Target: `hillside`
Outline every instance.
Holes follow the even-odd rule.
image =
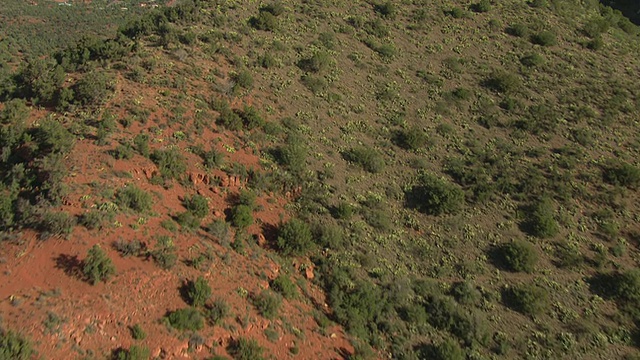
[[[19,65],[3,66],[0,79],[2,157],[0,266],[1,358],[139,359],[150,358],[451,359],[637,358],[640,341],[640,196],[640,139],[639,28],[620,12],[591,1],[444,1],[350,2],[338,0],[269,3],[205,0],[184,1],[129,17],[109,37],[84,37],[66,48],[53,45],[50,57],[25,56]]]

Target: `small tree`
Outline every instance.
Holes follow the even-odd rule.
[[[111,260],[103,250],[96,243],[88,252],[87,258],[84,260],[83,273],[89,282],[94,285],[101,281],[106,281],[116,273],[115,268]]]
[[[507,306],[508,306],[514,310],[526,315],[537,315],[545,311],[548,306],[548,293],[545,289],[535,285],[529,284],[520,284],[507,289],[503,293],[503,299]]]
[[[200,312],[196,309],[192,307],[181,309],[171,312],[167,317],[170,325],[174,328],[180,330],[189,330],[194,331],[199,330],[203,328],[204,322],[203,318]]]
[[[294,218],[285,223],[280,225],[277,241],[277,248],[285,255],[302,255],[310,249],[313,243],[313,239],[312,232],[309,226],[306,222]]]
[[[415,185],[407,195],[408,202],[415,206],[420,211],[432,215],[439,215],[447,213],[451,213],[459,209],[464,201],[464,194],[461,188],[447,181],[429,173],[425,173],[420,176],[419,184]]]
[[[555,236],[559,230],[558,224],[554,217],[554,211],[553,204],[550,198],[544,197],[532,206],[528,220],[528,226],[532,235],[542,238],[547,238]]]
[[[194,281],[189,281],[187,285],[187,296],[189,301],[191,305],[198,307],[204,305],[211,295],[211,289],[209,285],[205,279],[200,276]]]
[[[232,209],[231,220],[232,224],[238,228],[243,229],[247,227],[253,223],[252,207],[245,205],[237,205]]]
[[[0,331],[0,359],[5,360],[26,360],[31,359],[33,351],[30,342],[18,334],[11,331],[6,332]]]
[[[538,259],[537,253],[531,244],[517,240],[500,246],[500,253],[501,259],[504,264],[509,270],[517,272],[527,272],[529,273],[533,271]]]

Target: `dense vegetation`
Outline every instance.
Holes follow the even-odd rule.
[[[17,68],[0,68],[1,137],[0,230],[10,234],[28,226],[50,236],[71,235],[77,219],[56,207],[71,190],[65,187],[65,157],[79,140],[91,139],[118,160],[147,159],[158,169],[149,179],[98,194],[96,208],[78,219],[89,230],[107,226],[109,214],[122,211],[144,225],[143,216],[153,216],[155,196],[142,186],[182,187],[189,195],[180,200],[185,210],[161,224],[166,231],[187,230],[248,255],[249,229],[259,227],[256,198],[275,193],[291,199],[291,218],[278,224],[265,245],[281,263],[291,264],[293,258],[308,258],[318,270],[314,282],[325,290],[329,309],[317,309],[348,330],[359,356],[419,359],[604,357],[637,352],[640,341],[640,276],[638,272],[640,153],[637,118],[640,108],[640,85],[636,82],[640,29],[618,11],[591,1],[480,1],[465,7],[454,1],[358,2],[336,1],[253,3],[241,7],[226,1],[192,0],[150,12],[121,25],[113,38],[81,41],[44,58],[31,57]],[[166,322],[172,329],[194,331],[220,324],[230,311],[222,300],[210,302],[211,288],[202,276],[180,288],[189,307],[167,313]],[[195,192],[187,177],[194,158],[202,168],[242,179],[249,190],[232,197],[225,217],[200,228],[211,212],[206,198]],[[281,275],[271,282],[272,289],[245,295],[260,316],[273,320],[283,316],[283,302],[302,298],[290,278]],[[178,265],[175,247],[169,236],[157,236],[155,248],[130,241],[115,245],[120,254],[151,258],[164,270]],[[223,146],[230,155],[239,148],[259,155],[261,170],[230,162],[211,143],[199,137],[205,130],[231,134],[235,141]],[[154,89],[165,115],[157,117],[140,101],[113,105],[116,89],[143,85]],[[91,249],[82,272],[93,285],[116,274],[109,257],[97,246]],[[242,336],[227,349],[236,359],[263,358],[263,348]],[[50,113],[38,122],[29,121],[36,106]],[[134,138],[125,130],[134,124],[148,130]],[[231,105],[238,99],[253,105]],[[204,258],[191,261],[195,268]]]

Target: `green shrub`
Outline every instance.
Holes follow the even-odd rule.
[[[26,102],[22,99],[11,99],[4,104],[4,108],[0,112],[0,124],[6,125],[7,124],[23,124],[28,118],[30,114],[30,108],[26,104]]]
[[[203,218],[209,214],[209,207],[207,198],[198,194],[196,194],[190,197],[186,197],[184,201],[184,205],[189,212],[195,217],[199,219]]]
[[[250,18],[249,22],[251,26],[258,30],[269,31],[273,31],[277,30],[279,26],[279,22],[276,16],[270,12],[266,11],[260,11],[258,15]]]
[[[255,296],[252,300],[253,304],[262,316],[268,319],[272,319],[276,317],[282,304],[282,298],[276,293],[270,290],[263,290],[259,295]]]
[[[466,355],[464,351],[460,346],[458,342],[448,338],[442,342],[435,346],[433,355],[432,359],[437,360],[466,360]]]
[[[499,249],[500,256],[502,262],[509,270],[517,272],[525,272],[529,273],[533,271],[538,260],[538,256],[534,248],[530,243],[524,241],[516,240],[515,241],[503,244]]]
[[[240,229],[243,229],[249,226],[253,223],[253,210],[250,206],[244,205],[238,205],[232,208],[231,215],[231,223]]]
[[[547,31],[543,31],[539,33],[532,36],[531,41],[535,44],[543,46],[552,46],[556,44],[557,43],[556,36],[553,32]]]
[[[421,212],[432,215],[438,215],[452,213],[460,209],[464,201],[464,193],[460,187],[432,174],[426,173],[422,173],[419,178],[418,184],[413,186],[407,194],[407,200],[410,205],[417,208]]]
[[[375,150],[371,148],[360,146],[362,147],[356,147],[349,150],[344,153],[345,160],[358,164],[365,170],[372,173],[378,173],[382,171],[386,165],[384,160],[382,156]]]
[[[528,229],[531,234],[540,238],[547,238],[555,236],[559,231],[559,227],[554,217],[554,208],[551,199],[547,197],[543,197],[530,208],[527,224]]]
[[[186,294],[190,305],[197,307],[204,306],[204,305],[211,295],[211,289],[208,283],[204,278],[200,276],[194,281],[189,281],[186,286]]]
[[[397,11],[396,5],[392,2],[388,1],[383,3],[377,4],[375,4],[374,7],[375,12],[382,16],[384,18],[389,19],[391,20],[395,18]]]
[[[472,5],[471,7],[474,12],[481,13],[485,13],[490,11],[491,9],[491,4],[490,0],[480,0],[479,2]]]
[[[514,310],[526,315],[538,315],[546,311],[548,304],[548,293],[545,289],[535,285],[527,284],[520,284],[508,288],[503,291],[503,300],[505,304]]]
[[[451,295],[455,298],[458,303],[465,305],[473,305],[477,304],[481,296],[479,291],[467,281],[461,281],[463,282],[458,282],[452,285],[450,292]]]
[[[36,130],[35,135],[35,139],[38,143],[39,150],[46,152],[51,152],[68,153],[73,147],[76,138],[58,121],[51,119],[45,119]]]
[[[132,184],[130,184],[125,187],[119,190],[116,195],[116,202],[119,206],[131,209],[137,212],[147,212],[151,210],[153,204],[151,195],[147,193],[143,190],[139,188]]]
[[[255,339],[248,339],[244,337],[241,337],[236,340],[230,343],[227,349],[228,352],[233,356],[234,360],[266,360],[263,354],[264,350],[258,343]]]
[[[114,358],[116,360],[148,360],[150,356],[150,350],[146,347],[136,345],[132,345],[128,350],[124,349],[120,349],[116,351]]]
[[[178,257],[173,247],[165,247],[154,250],[151,254],[155,263],[161,268],[165,270],[169,270],[176,264]]]
[[[47,211],[43,216],[40,222],[40,230],[49,235],[54,236],[67,235],[71,234],[77,222],[75,217],[66,212],[62,211],[59,212],[55,211]]]
[[[209,169],[219,169],[223,165],[225,161],[225,157],[223,153],[213,149],[210,150],[202,153],[200,155],[204,162],[204,165]]]
[[[518,76],[511,73],[502,71],[498,71],[485,80],[484,85],[488,88],[501,93],[508,93],[513,92],[519,89],[521,84],[520,79]]]
[[[20,335],[11,331],[2,331],[0,328],[0,360],[28,360],[32,358],[33,350],[30,341],[24,338]]]
[[[224,299],[219,298],[214,300],[212,304],[206,308],[206,316],[210,324],[215,325],[220,325],[224,319],[228,316],[230,312],[230,308],[228,304]]]
[[[619,161],[615,161],[604,168],[603,175],[604,180],[608,183],[619,186],[623,186],[631,188],[636,188],[640,183],[640,169],[637,167],[627,163]]]
[[[448,15],[456,19],[466,18],[470,15],[462,8],[458,7],[455,7],[453,8],[447,12]]]
[[[176,310],[172,312],[167,315],[167,319],[170,325],[174,328],[180,330],[187,330],[194,331],[201,330],[204,324],[202,315],[196,308],[190,307]]]
[[[149,141],[149,135],[145,134],[139,134],[134,137],[133,143],[135,148],[141,155],[145,157],[149,157],[150,156]]]
[[[106,281],[112,277],[116,272],[115,267],[111,260],[100,246],[96,244],[89,250],[86,258],[83,263],[83,268],[82,270],[85,277],[92,285],[96,285],[100,281]]]
[[[429,136],[420,128],[415,126],[401,132],[397,139],[397,144],[403,148],[414,151],[419,149],[425,146],[429,141]]]
[[[310,91],[315,95],[319,94],[325,90],[328,86],[326,80],[322,77],[314,76],[310,74],[304,74],[300,79],[302,84]]]
[[[286,144],[278,149],[275,154],[277,158],[278,163],[286,167],[291,171],[297,173],[301,172],[304,168],[306,164],[307,152],[307,147],[301,138],[295,135],[288,136]]]
[[[230,109],[222,109],[216,123],[230,130],[234,131],[238,131],[242,130],[243,126],[243,121],[239,114],[235,112]]]
[[[252,75],[250,71],[245,69],[243,69],[232,76],[233,81],[234,81],[236,86],[246,89],[250,89],[253,85],[254,80]]]
[[[164,150],[155,150],[151,156],[152,161],[158,166],[161,176],[165,179],[176,179],[178,180],[183,176],[187,169],[186,161],[184,157],[176,147]]]
[[[82,105],[99,105],[107,102],[111,94],[115,89],[111,83],[115,80],[110,76],[109,76],[102,71],[93,71],[88,73],[75,84],[73,88],[76,102]]]
[[[309,225],[305,222],[295,218],[293,218],[288,221],[281,224],[278,230],[278,235],[276,243],[279,251],[283,254],[287,256],[291,255],[296,256],[304,255],[309,250],[310,250],[313,244],[313,236]]]
[[[612,284],[613,288],[613,293],[618,300],[632,304],[636,306],[640,305],[640,269],[631,269],[616,276]]]
[[[544,57],[536,53],[532,53],[524,56],[520,59],[520,61],[524,66],[529,67],[537,67],[542,65],[546,62],[545,61]]]
[[[310,72],[317,73],[324,70],[329,67],[331,60],[328,52],[322,51],[316,51],[311,57],[300,60],[298,63],[299,68],[305,71]]]
[[[511,35],[518,37],[527,37],[530,33],[529,29],[526,25],[518,23],[514,24],[513,24],[507,28],[506,32]]]
[[[287,299],[295,299],[298,294],[297,288],[290,278],[283,274],[281,274],[273,280],[272,280],[270,285],[272,289],[280,294]]]
[[[147,335],[146,333],[139,324],[135,324],[130,328],[131,334],[133,339],[138,340],[143,340],[145,339]]]

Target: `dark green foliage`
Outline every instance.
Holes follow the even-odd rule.
[[[195,217],[199,219],[203,218],[209,214],[209,207],[207,198],[198,194],[196,194],[190,197],[186,197],[184,200],[184,205],[189,212]]]
[[[429,137],[420,127],[414,126],[399,133],[396,141],[398,145],[406,149],[415,151],[425,146],[429,141]]]
[[[114,80],[102,71],[95,71],[88,73],[74,85],[73,90],[75,98],[75,101],[82,105],[98,105],[106,103],[110,95],[115,89],[112,84]]]
[[[75,217],[71,216],[69,213],[62,211],[58,212],[54,211],[47,211],[43,216],[40,222],[40,229],[44,234],[53,236],[68,235],[72,232],[77,222]]]
[[[623,186],[631,188],[636,188],[640,183],[640,168],[625,162],[619,161],[612,161],[609,165],[605,166],[603,173],[603,177],[605,181],[611,184],[619,186]]]
[[[294,218],[280,225],[276,244],[281,253],[287,256],[298,256],[303,255],[313,247],[313,238],[310,226],[302,220]]]
[[[485,343],[487,335],[483,324],[480,319],[469,314],[461,307],[448,297],[438,295],[432,296],[425,302],[425,308],[428,315],[428,320],[430,324],[439,329],[448,331],[469,345],[475,342]]]
[[[174,179],[178,180],[182,178],[187,168],[186,162],[184,157],[176,147],[163,150],[155,150],[151,156],[152,161],[158,166],[161,176],[165,179]]]
[[[381,172],[384,168],[386,164],[382,156],[374,149],[368,147],[360,146],[351,149],[345,152],[343,156],[346,160],[354,163],[359,165],[365,170],[371,173],[377,173]]]
[[[460,209],[464,201],[464,194],[460,187],[434,175],[429,173],[422,173],[418,180],[418,184],[414,185],[411,190],[407,193],[407,202],[412,206],[424,213],[432,215],[439,215],[452,213]]]
[[[88,252],[87,256],[83,263],[83,268],[82,270],[85,277],[92,285],[96,285],[99,281],[108,281],[116,272],[115,267],[105,251],[98,245],[94,245]]]
[[[293,299],[297,297],[298,293],[297,289],[295,285],[288,276],[284,275],[285,274],[281,274],[273,280],[272,280],[270,285],[272,289],[280,294],[287,299]]]
[[[250,206],[244,205],[238,205],[232,208],[231,215],[231,223],[240,229],[244,229],[253,223],[253,210]]]
[[[537,252],[531,244],[527,242],[519,240],[517,240],[503,244],[499,249],[500,260],[509,270],[517,272],[525,272],[529,273],[533,271],[538,260]]]
[[[263,11],[261,10],[257,16],[250,18],[249,23],[251,26],[258,30],[273,31],[277,30],[279,26],[279,22],[276,15],[268,11]]]
[[[535,44],[543,46],[551,46],[556,45],[557,42],[555,33],[548,31],[543,31],[537,34],[536,34],[531,37],[531,41]]]
[[[232,76],[232,78],[234,81],[236,86],[246,89],[252,88],[253,84],[253,77],[250,71],[245,69],[243,69],[237,73]]]
[[[119,190],[116,195],[116,202],[119,206],[131,209],[137,212],[147,212],[151,210],[153,203],[151,195],[139,188],[132,184],[130,184],[125,187]]]
[[[348,220],[352,217],[354,213],[354,209],[353,206],[346,202],[341,202],[333,209],[332,214],[336,219],[344,220]]]
[[[189,281],[186,286],[186,292],[187,298],[190,304],[195,307],[205,306],[204,305],[211,295],[211,289],[208,283],[204,278],[200,276],[194,281]]]
[[[316,51],[311,57],[303,59],[298,62],[298,66],[303,70],[309,72],[317,73],[329,67],[330,61],[329,53],[322,51]]]
[[[225,162],[225,158],[224,153],[218,151],[212,148],[211,150],[203,152],[200,155],[202,158],[206,167],[210,169],[217,169],[221,167]]]
[[[377,4],[375,4],[374,7],[375,12],[382,16],[383,18],[391,20],[395,18],[397,11],[397,9],[394,3],[390,1],[388,1],[383,3]]]
[[[234,360],[264,360],[265,358],[263,354],[264,350],[258,343],[255,339],[248,339],[244,337],[240,337],[235,341],[231,342],[228,347],[227,350],[233,357]]]
[[[214,300],[212,304],[206,308],[206,317],[210,324],[215,325],[221,325],[222,321],[228,316],[230,312],[230,308],[227,302],[223,298],[219,298]]]
[[[290,135],[287,139],[286,144],[278,149],[275,153],[278,163],[286,167],[293,172],[298,173],[302,171],[306,165],[307,147],[301,138],[295,135]]]
[[[150,351],[147,347],[135,345],[133,345],[128,349],[118,349],[115,353],[114,360],[148,360],[150,356]]]
[[[121,144],[117,146],[114,150],[110,152],[112,156],[116,159],[123,159],[128,160],[132,158],[134,154],[134,150],[132,146],[130,144],[126,143],[125,144]]]
[[[65,74],[63,68],[56,63],[53,59],[44,59],[31,58],[26,61],[23,66],[19,69],[17,79],[18,92],[23,97],[30,99],[36,103],[41,104],[45,104],[50,103],[54,100],[56,95],[63,83],[65,78]]]
[[[528,284],[520,284],[505,289],[502,295],[504,303],[514,310],[526,315],[539,315],[546,311],[548,305],[548,292],[543,288],[536,285]]]
[[[262,316],[268,319],[272,319],[277,316],[279,311],[282,304],[282,299],[280,295],[270,290],[264,290],[258,295],[253,298],[252,301],[253,304]]]
[[[491,4],[490,0],[480,0],[479,2],[472,5],[471,8],[474,12],[483,13],[489,12],[491,9]]]
[[[30,341],[24,338],[20,335],[11,331],[2,331],[0,328],[0,360],[28,360],[32,358],[33,350]]]
[[[461,281],[463,282],[458,282],[452,285],[450,293],[456,300],[459,303],[465,305],[474,305],[478,303],[480,299],[480,292],[476,288],[466,281]]]
[[[439,344],[434,348],[432,360],[466,360],[466,354],[460,346],[458,342],[451,339],[447,339]]]
[[[140,325],[141,324],[136,324],[131,327],[130,328],[131,334],[133,339],[138,340],[143,340],[145,339],[147,335]]]
[[[450,10],[446,12],[446,14],[456,19],[466,18],[469,17],[469,14],[463,9],[459,7],[455,7]]]
[[[555,236],[559,231],[559,227],[554,217],[554,208],[552,200],[547,197],[543,197],[535,203],[530,209],[528,216],[527,223],[524,225],[531,234],[540,238],[547,238]]]
[[[326,80],[322,77],[316,76],[309,74],[304,74],[301,78],[301,83],[314,94],[319,94],[323,92],[327,88],[327,84]]]
[[[167,319],[170,325],[174,328],[180,330],[186,330],[195,331],[203,329],[204,323],[203,318],[201,314],[195,307],[190,307],[176,310],[172,312],[167,315]]]
[[[545,62],[545,58],[540,55],[536,53],[531,53],[533,54],[526,55],[521,58],[520,61],[524,66],[529,67],[538,67],[544,64]]]
[[[506,32],[511,35],[524,38],[528,36],[530,32],[528,27],[523,24],[517,23],[512,25],[507,28]]]
[[[68,153],[73,147],[76,138],[58,121],[51,119],[47,119],[42,122],[35,132],[35,139],[39,145],[39,149],[44,152],[51,152]]]
[[[161,268],[165,270],[169,270],[176,264],[178,257],[173,247],[162,247],[151,252],[151,255],[155,263]]]
[[[243,121],[240,115],[236,112],[229,109],[222,109],[216,123],[223,126],[228,129],[234,131],[238,131],[242,130],[243,125]]]
[[[178,214],[174,220],[184,228],[190,230],[194,230],[198,228],[200,226],[201,222],[201,218],[195,216],[190,212],[189,211]]]
[[[28,118],[31,112],[25,101],[21,99],[11,99],[5,103],[3,108],[0,112],[0,124],[23,124]]]
[[[519,77],[511,73],[502,71],[496,72],[484,81],[484,86],[497,92],[504,93],[508,93],[516,91],[520,86],[521,82]]]
[[[149,140],[149,135],[145,134],[139,134],[134,137],[133,142],[134,146],[136,150],[141,155],[145,157],[149,157],[150,155]]]
[[[239,115],[242,120],[243,124],[246,129],[251,130],[263,126],[265,122],[261,116],[256,108],[252,106],[245,106]]]

